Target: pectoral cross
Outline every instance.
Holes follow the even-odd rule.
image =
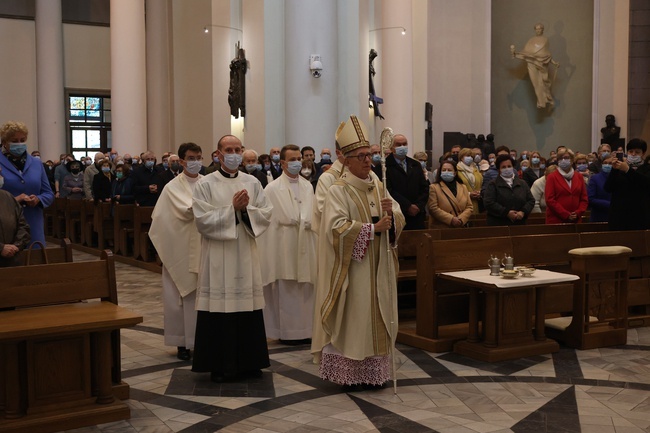
[[[370,206],[374,208],[375,207],[375,203],[371,201],[369,204]]]

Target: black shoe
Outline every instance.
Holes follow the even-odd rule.
[[[263,375],[263,371],[259,369],[255,370],[253,370],[249,372],[248,371],[248,376],[252,378],[261,378]]]
[[[311,338],[305,338],[307,339],[290,340],[286,340],[280,339],[278,343],[290,346],[296,346],[300,345],[311,344]]]
[[[191,350],[184,347],[177,347],[177,358],[180,360],[187,361],[191,359]]]
[[[210,376],[210,380],[213,382],[218,383],[222,383],[226,381],[226,378],[224,374],[220,372],[211,372]]]

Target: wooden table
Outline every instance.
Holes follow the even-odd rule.
[[[544,321],[545,316],[544,295],[545,288],[553,284],[570,282],[579,279],[574,275],[542,270],[538,270],[530,277],[521,277],[510,279],[489,275],[489,269],[439,273],[437,277],[470,289],[469,327],[467,340],[458,342],[454,345],[454,352],[486,362],[493,362],[555,352],[560,349],[556,341],[546,339]],[[479,315],[479,293],[484,293],[485,298]],[[479,316],[482,316],[482,332],[479,334]]]

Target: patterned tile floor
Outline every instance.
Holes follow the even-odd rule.
[[[272,364],[261,378],[237,383],[215,384],[209,381],[209,374],[190,373],[190,363],[176,360],[175,348],[163,346],[159,274],[117,263],[116,267],[120,304],[144,315],[143,325],[122,331],[123,378],[131,387],[131,420],[72,430],[76,433],[253,432],[422,432],[463,433],[542,432],[631,433],[650,432],[650,327],[629,330],[627,346],[580,352],[566,348],[555,354],[489,364],[476,361],[451,353],[435,354],[406,346],[398,346],[398,394],[394,395],[392,388],[354,393],[343,393],[339,387],[319,379],[306,346],[288,347],[269,341]],[[93,258],[75,251],[75,261]]]

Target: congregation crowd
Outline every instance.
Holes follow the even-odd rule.
[[[165,344],[177,347],[178,358],[192,361],[193,372],[209,372],[214,382],[260,375],[269,364],[267,337],[288,344],[310,344],[322,378],[349,387],[378,387],[391,377],[389,354],[397,333],[396,275],[398,270],[395,247],[401,231],[431,227],[461,228],[470,225],[472,216],[484,213],[488,226],[525,224],[531,213],[545,214],[546,224],[580,223],[588,209],[590,222],[607,222],[612,230],[650,229],[650,161],[645,140],[631,139],[624,148],[604,143],[587,155],[561,145],[547,155],[495,145],[492,133],[465,146],[455,145],[431,167],[428,153],[418,151],[410,158],[407,136],[396,134],[389,150],[369,142],[365,125],[353,115],[336,130],[334,151],[322,149],[318,163],[314,148],[291,145],[271,148],[268,154],[259,155],[231,134],[222,137],[206,162],[200,145],[184,142],[177,151],[158,156],[149,150],[138,155],[120,154],[118,148],[78,159],[63,153],[58,161],[42,161],[37,150],[29,152],[27,127],[19,122],[8,122],[0,128],[2,151],[0,158],[0,266],[11,266],[17,253],[35,241],[45,242],[43,212],[57,197],[154,207],[149,235],[162,262]]]

